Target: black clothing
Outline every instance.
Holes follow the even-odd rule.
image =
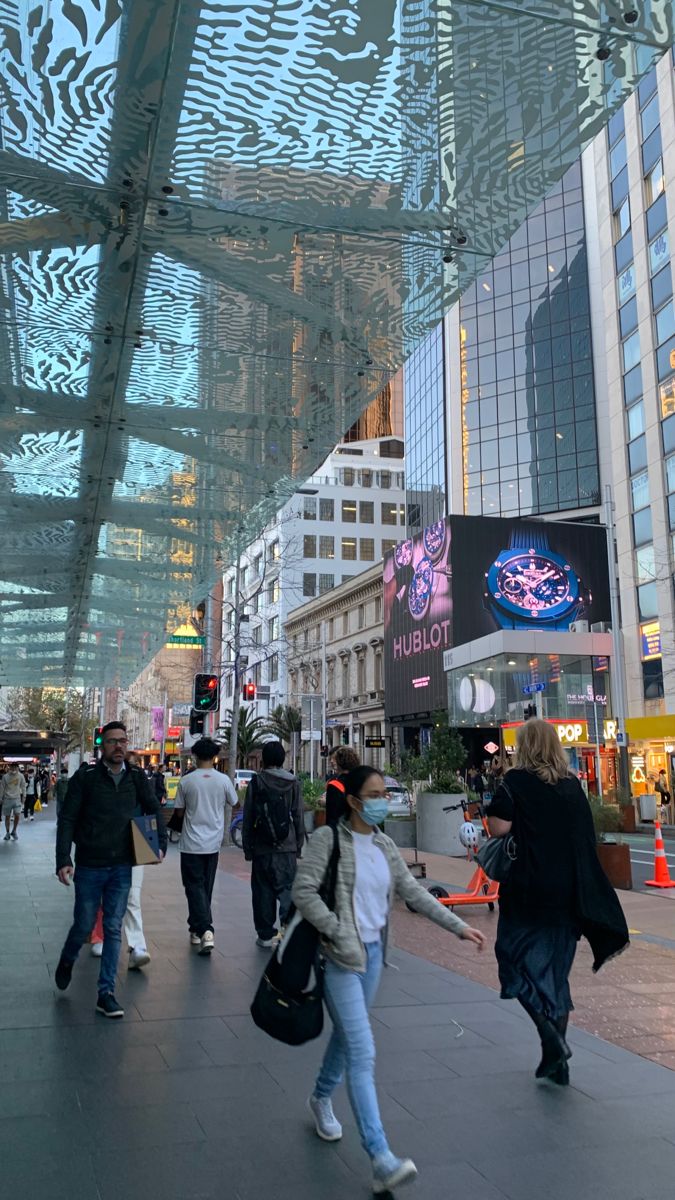
[[[181,852],[181,876],[188,904],[188,924],[190,932],[202,937],[205,932],[214,930],[211,907],[212,894],[218,867],[219,853],[203,854]]]
[[[127,766],[118,784],[114,781],[102,760],[95,765],[82,768],[72,776],[58,817],[56,847],[56,870],[72,865],[71,846],[75,843],[77,865],[88,867],[109,867],[128,864],[133,865],[131,822],[133,816],[142,813],[156,816],[157,820],[160,850],[166,852],[167,834],[159,803],[141,769]]]
[[[282,845],[278,846],[273,852],[292,856],[293,864],[301,851],[305,836],[304,823],[304,808],[299,781],[292,773],[281,768],[264,769],[253,776],[247,787],[242,824],[242,842],[245,858],[249,861],[259,856],[268,856],[272,850],[267,829],[258,832],[256,825],[258,814],[256,810],[256,797],[258,789],[258,780],[269,785],[276,792],[285,794],[289,808],[290,824],[288,835]]]
[[[157,799],[161,804],[166,796],[166,786],[164,776],[160,773],[154,773],[150,781],[154,789],[154,790]]]
[[[517,846],[517,858],[509,881],[500,886],[500,913],[506,919],[542,929],[542,937],[550,936],[550,931],[557,927],[583,934],[594,952],[594,972],[629,944],[628,930],[620,904],[599,862],[590,807],[578,780],[573,775],[554,785],[547,785],[534,773],[519,769],[509,771],[492,801],[490,816],[513,822],[513,830]]]
[[[344,782],[348,773],[333,775],[328,781],[326,789],[326,823],[332,827],[336,827],[340,819],[347,814],[346,793]]]
[[[562,1019],[573,1007],[568,978],[574,960],[579,936],[577,930],[570,926],[558,925],[547,927],[538,922],[528,922],[500,913],[495,950],[498,965],[502,999],[518,999],[525,1008],[555,1020]]]
[[[24,819],[28,819],[29,816],[33,818],[36,801],[38,797],[34,793],[31,795],[26,794],[23,811],[23,815]]]
[[[282,852],[269,852],[265,855],[259,854],[253,859],[251,877],[252,900],[254,924],[259,939],[267,941],[276,935],[277,901],[279,905],[279,921],[285,925],[291,906],[291,891],[295,876],[296,866],[296,857]]]

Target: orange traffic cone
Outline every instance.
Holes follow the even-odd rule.
[[[675,883],[671,880],[666,857],[660,823],[655,820],[655,848],[654,879],[645,881],[647,886],[651,886],[661,888],[668,888],[675,887]]]

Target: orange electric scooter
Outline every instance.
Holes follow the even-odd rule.
[[[482,867],[478,864],[465,892],[451,894],[442,885],[431,885],[428,890],[441,904],[453,910],[457,907],[479,904],[487,904],[489,911],[494,911],[495,903],[499,896],[499,884],[489,879]],[[443,808],[444,813],[462,809],[465,822],[471,822],[467,802],[462,802]],[[480,818],[486,837],[490,836],[486,818],[482,803],[479,807]],[[469,860],[473,860],[474,852],[468,848],[467,853]],[[409,903],[407,907],[412,911],[416,910]]]

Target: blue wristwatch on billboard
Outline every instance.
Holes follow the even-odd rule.
[[[586,605],[582,583],[573,566],[562,556],[550,550],[546,532],[533,526],[520,526],[515,529],[510,540],[509,548],[500,552],[486,573],[486,602],[501,629],[541,628],[551,630],[567,630]]]

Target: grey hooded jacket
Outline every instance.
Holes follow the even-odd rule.
[[[340,856],[337,875],[335,911],[328,909],[319,893],[324,881],[333,848],[333,830],[328,826],[317,829],[309,840],[303,856],[298,863],[292,895],[296,908],[319,932],[322,952],[336,964],[348,970],[360,972],[366,969],[366,955],[356,922],[354,896],[356,867],[352,833],[348,822],[341,820],[338,825]],[[412,876],[393,841],[378,830],[373,839],[384,853],[390,869],[392,884],[389,899],[390,909],[395,894],[414,905],[416,911],[460,937],[467,924],[442,905]],[[385,929],[385,959],[387,932]]]

